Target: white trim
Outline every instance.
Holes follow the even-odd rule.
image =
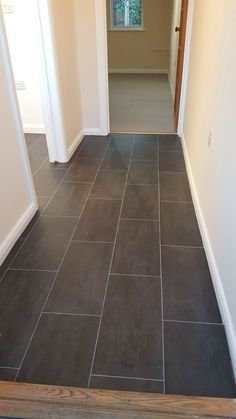
[[[81,130],[80,132],[75,139],[71,145],[70,145],[68,153],[69,153],[69,159],[70,159],[78,146],[82,141],[82,140],[84,136],[84,130]]]
[[[46,130],[45,131],[45,126],[42,124],[23,124],[23,127],[24,133],[37,134],[45,134]]]
[[[100,135],[106,135],[110,132],[109,109],[109,98],[108,75],[107,36],[106,8],[106,0],[95,0],[95,8],[96,30],[97,61],[98,81],[99,110],[100,120]]]
[[[83,129],[83,135],[90,135],[92,136],[95,135],[93,136],[98,135],[106,135],[108,134],[103,134],[100,128],[87,128]]]
[[[179,116],[178,123],[177,134],[181,137],[183,133],[184,115],[186,102],[187,89],[188,79],[188,75],[190,56],[191,49],[192,27],[193,22],[194,4],[195,4],[194,0],[189,0],[187,21],[186,34],[184,54],[183,72],[182,79],[181,94],[180,101]]]
[[[11,250],[14,245],[25,229],[34,216],[38,208],[37,203],[31,203],[30,205],[24,213],[20,218],[7,236],[1,244],[0,247],[0,265],[1,265]]]
[[[131,69],[113,68],[115,69],[110,69],[108,70],[109,74],[168,74],[168,69]]]
[[[236,336],[231,315],[228,306],[222,283],[224,282],[220,275],[215,257],[208,232],[207,226],[205,222],[204,217],[198,197],[197,189],[195,183],[187,148],[185,139],[183,134],[182,136],[182,141],[185,160],[186,166],[194,207],[196,214],[198,222],[209,267],[218,303],[222,317],[226,332],[233,367],[235,378],[236,376]]]
[[[55,55],[55,50],[54,39],[52,29],[52,18],[51,5],[49,0],[37,0],[39,15],[39,23],[41,31],[41,46],[42,56],[41,60],[42,64],[42,75],[41,79],[43,98],[43,108],[45,121],[47,142],[49,151],[49,157],[51,162],[55,161],[62,162],[68,161],[68,151],[66,148],[66,144],[64,128],[62,121],[62,107],[57,76],[58,73]]]

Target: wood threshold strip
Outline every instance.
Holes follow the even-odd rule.
[[[236,418],[236,399],[212,398],[178,396],[117,391],[87,389],[55,386],[6,382],[0,381],[0,417],[9,418],[24,418],[69,419],[82,418],[117,419],[128,418],[130,419],[151,418]]]

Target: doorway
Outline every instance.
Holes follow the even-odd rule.
[[[108,72],[110,124],[111,132],[129,132],[172,133],[177,131],[181,98],[182,75],[184,62],[184,55],[188,8],[188,1],[177,0],[164,2],[155,0],[155,2],[144,0],[135,0],[127,2],[123,0],[106,0],[105,4],[107,20],[106,25],[106,33],[108,54]]]

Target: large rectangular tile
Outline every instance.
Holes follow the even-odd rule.
[[[121,217],[123,218],[140,219],[150,219],[157,220],[159,217],[159,207],[158,186],[154,185],[128,185],[126,188],[123,205]]]
[[[186,172],[185,164],[183,154],[182,152],[161,152],[159,157],[160,161],[160,172]]]
[[[25,133],[25,139],[27,147],[28,148],[29,148],[38,141],[41,135],[39,134],[35,134]]]
[[[88,243],[72,242],[69,248],[58,275],[55,284],[51,293],[46,307],[46,311],[50,311],[63,313],[86,314],[101,314],[103,299],[109,270],[112,251],[112,244],[98,243]]]
[[[180,138],[176,135],[168,134],[169,135],[164,134],[166,135],[159,135],[159,151],[161,152],[165,152],[182,151],[182,146]]]
[[[34,183],[36,194],[40,196],[50,196],[53,194],[65,175],[67,170],[68,169],[56,169],[58,170],[46,168],[48,169],[41,168],[34,176],[33,181],[34,179]]]
[[[193,205],[189,203],[171,203],[161,202],[161,213],[160,217],[161,221],[161,238],[162,244],[167,245],[194,246],[202,246],[202,242]]]
[[[70,386],[87,386],[97,332],[99,319],[95,317],[63,315],[42,315],[38,326],[16,381],[30,382],[40,384],[46,384]]]
[[[117,199],[121,199],[123,195],[127,174],[126,172],[104,172],[100,171],[97,177],[91,192],[90,197],[93,198],[98,198]]]
[[[159,231],[158,222],[151,221],[125,220],[121,220],[119,227],[117,240],[114,255],[112,267],[112,272],[116,273],[146,275],[159,275],[160,271],[160,263],[159,256],[160,252],[159,245]]]
[[[140,143],[145,143],[150,142],[157,143],[158,139],[158,135],[154,134],[140,134],[135,136],[135,144]]]
[[[145,392],[154,393],[163,393],[163,381],[156,380],[140,379],[120,377],[98,376],[92,375],[90,381],[90,388],[103,389],[119,391]]]
[[[158,162],[156,161],[131,161],[131,164],[129,172],[128,180],[128,184],[158,184]]]
[[[121,204],[121,200],[89,199],[87,202],[82,214],[73,239],[75,240],[90,241],[96,241],[113,242],[115,238],[120,210]]]
[[[164,319],[174,320],[216,323],[221,323],[221,319],[211,278],[204,251],[203,249],[174,247],[162,247],[162,263],[163,285],[164,309]]]
[[[177,323],[165,322],[165,365],[166,387],[166,393],[196,396],[217,397],[236,397],[235,387],[227,342],[223,326],[200,324]]]
[[[72,165],[64,179],[63,182],[93,182],[96,176],[98,170],[101,164],[101,160],[99,159],[75,159]]]
[[[37,198],[38,206],[38,210],[30,222],[25,229],[21,235],[21,238],[27,238],[27,237],[31,231],[38,219],[46,207],[50,199],[50,197],[46,196],[38,196]]]
[[[161,201],[173,201],[192,202],[191,194],[188,179],[186,173],[160,173],[160,195]]]
[[[77,218],[57,217],[41,217],[25,242],[23,246],[13,262],[12,267],[17,268],[26,269],[57,270],[63,257],[76,224]]]
[[[132,134],[112,134],[109,146],[109,149],[111,149],[119,151],[124,150],[131,151],[133,145],[134,139],[135,136]]]
[[[78,158],[103,158],[104,155],[108,145],[108,141],[105,139],[100,138],[98,139],[93,139],[87,140],[85,144],[81,149],[78,155]]]
[[[34,142],[34,144],[28,149],[28,153],[31,155],[43,156],[48,157],[48,150],[47,146],[46,137],[45,135],[40,135],[38,140]]]
[[[36,324],[53,282],[55,274],[49,272],[21,271],[8,270],[0,285],[0,300],[1,298],[0,313],[1,347],[0,350],[0,365],[8,367],[19,367],[26,349],[28,345]]]
[[[124,171],[128,170],[128,169],[130,158],[131,151],[122,150],[118,150],[108,149],[105,155],[103,162],[101,166],[101,170],[105,170]]]
[[[85,203],[88,196],[91,188],[91,184],[87,183],[62,183],[59,187],[46,209],[44,213],[45,215],[66,216],[78,216],[80,215]]]
[[[136,142],[135,140],[135,142],[132,155],[132,159],[135,160],[157,160],[158,158],[158,146],[156,142]]]
[[[129,276],[111,275],[109,282],[96,352],[94,364],[92,373],[128,377],[133,377],[147,379],[163,379],[162,333],[161,310],[161,287],[159,278],[153,278],[133,276]]]
[[[0,368],[0,380],[3,381],[14,381],[17,373],[18,371],[17,369],[7,368]]]

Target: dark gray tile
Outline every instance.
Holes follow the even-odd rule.
[[[42,166],[45,161],[46,163],[47,157],[43,156],[41,156],[29,155],[29,160],[32,174],[34,175],[37,170]]]
[[[130,151],[120,151],[109,149],[108,149],[105,155],[101,168],[101,170],[109,170],[120,171],[124,171],[128,170],[128,168],[130,160]]]
[[[159,233],[158,222],[151,221],[121,220],[119,227],[112,267],[112,272],[117,273],[144,275],[159,275],[160,271],[159,250]]]
[[[25,139],[27,147],[28,148],[30,147],[38,141],[41,135],[39,134],[34,134],[26,133],[25,135]]]
[[[16,242],[11,250],[8,255],[3,262],[0,267],[0,281],[1,279],[10,265],[17,253],[24,242],[24,239],[19,238]]]
[[[131,161],[131,164],[129,172],[128,180],[128,184],[158,184],[158,162],[156,161]]]
[[[140,392],[159,393],[163,393],[163,381],[138,379],[114,377],[102,376],[91,376],[90,384],[90,388],[95,388],[111,390],[120,391],[131,391]]]
[[[127,173],[125,172],[104,172],[100,171],[98,175],[95,182],[90,195],[91,198],[121,199],[123,195]]]
[[[55,274],[48,272],[18,271],[8,270],[0,285],[0,322],[1,338],[0,361],[0,366],[15,367],[19,367],[28,344],[53,282]]]
[[[189,203],[167,203],[161,202],[161,213],[160,217],[161,221],[161,238],[162,244],[167,245],[194,246],[202,246],[202,242],[193,205]]]
[[[133,276],[127,276],[111,275],[110,278],[101,325],[92,374],[100,374],[130,377],[135,377],[147,379],[163,379],[162,337],[161,306],[161,287],[159,278],[153,278]]]
[[[156,142],[152,142],[148,141],[150,142],[135,142],[132,155],[132,159],[135,160],[157,160],[158,158],[158,147]]]
[[[48,157],[48,150],[47,146],[46,137],[45,135],[40,135],[39,139],[28,149],[28,153],[31,155],[43,156]]]
[[[27,269],[56,270],[58,269],[76,224],[77,218],[57,217],[46,217],[42,216],[39,220],[16,257],[12,265],[13,268]]]
[[[162,247],[162,262],[163,284],[164,306],[164,318],[171,320],[181,320],[197,322],[222,323],[218,307],[204,250],[202,249],[174,247]]]
[[[87,135],[84,137],[84,141],[87,143],[94,143],[94,141],[97,142],[103,142],[108,144],[110,140],[111,136],[111,134],[107,134],[109,135]]]
[[[80,216],[81,212],[83,208],[91,188],[91,183],[62,183],[59,187],[46,209],[44,213],[45,215],[66,216]]]
[[[122,211],[121,218],[142,219],[148,219],[159,220],[159,207],[158,190],[158,186],[154,185],[128,185],[126,189],[125,194]]]
[[[51,293],[46,307],[46,311],[52,312],[82,314],[93,314],[97,315],[101,314],[102,306],[109,269],[112,250],[112,244],[98,243],[88,243],[72,242],[69,248],[66,256],[59,273],[53,289]]]
[[[0,368],[0,380],[3,381],[14,381],[17,373],[17,369],[7,368]]]
[[[223,326],[200,324],[174,323],[165,322],[165,365],[166,387],[166,393],[198,396],[217,397],[236,397],[235,387],[229,353],[225,332]]]
[[[160,173],[160,195],[161,201],[175,201],[192,202],[191,194],[188,179],[186,173]]]
[[[39,196],[51,196],[55,191],[59,184],[62,180],[66,173],[67,169],[56,169],[58,170],[48,168],[46,169],[42,168],[35,174],[34,179],[34,183],[36,194]]]
[[[17,379],[19,381],[41,384],[49,384],[80,387],[78,386],[87,386],[97,332],[99,319],[95,317],[63,315],[48,315],[44,314],[41,318],[35,334]]]
[[[93,182],[94,180],[100,165],[101,165],[101,160],[97,159],[75,159],[63,182]]]
[[[178,151],[182,151],[182,146],[180,138],[176,135],[171,135],[167,134],[169,135],[160,135],[159,138],[159,151],[162,152],[164,151],[169,152]]]
[[[134,139],[135,136],[131,134],[112,134],[110,143],[109,148],[115,150],[119,151],[124,150],[131,151],[133,145]]]
[[[185,164],[183,154],[182,152],[161,152],[160,155],[160,172],[186,172]]]
[[[96,139],[91,139],[88,141],[87,139],[85,144],[81,149],[78,155],[78,158],[103,158],[104,155],[108,145],[108,141],[106,139],[98,138]]]
[[[112,242],[114,241],[120,212],[121,202],[122,201],[118,200],[89,199],[87,202],[81,217],[73,239],[79,240],[90,241],[97,241]]]
[[[145,143],[150,142],[157,143],[158,137],[158,135],[154,134],[139,134],[141,135],[136,135],[135,138],[135,144],[144,142]]]
[[[28,225],[24,231],[21,236],[21,238],[25,238],[28,236],[32,229],[39,217],[42,213],[49,201],[50,197],[46,196],[39,196],[37,197],[38,205],[38,210]]]

